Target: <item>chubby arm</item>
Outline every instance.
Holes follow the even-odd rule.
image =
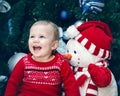
[[[8,81],[7,85],[4,96],[16,96],[17,93],[20,87],[20,83],[21,83],[23,76],[23,74],[24,70],[23,72],[24,66],[22,59],[16,64],[16,65],[13,70]]]
[[[90,74],[91,78],[95,84],[99,87],[105,87],[109,85],[111,81],[112,75],[110,70],[106,67],[102,66],[98,66],[94,64],[90,64],[88,67],[88,70]]]
[[[65,96],[80,96],[79,90],[78,87],[77,82],[74,76],[73,72],[70,67],[69,63],[65,62],[64,63],[62,66],[61,74],[62,78],[64,84]]]

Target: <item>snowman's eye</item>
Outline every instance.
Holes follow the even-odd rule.
[[[69,53],[69,50],[67,50],[67,53]]]
[[[76,54],[77,53],[74,49],[74,53]]]

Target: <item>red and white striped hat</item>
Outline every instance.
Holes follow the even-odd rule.
[[[71,36],[76,40],[88,50],[88,51],[96,56],[103,58],[110,59],[111,55],[111,54],[110,50],[111,46],[113,40],[111,31],[110,31],[109,27],[106,23],[99,21],[88,21],[86,22],[85,22],[81,25],[80,26],[76,26],[77,30],[73,28],[69,28],[68,31],[70,32],[71,29],[71,31],[75,30],[74,31],[73,33],[72,31],[72,35],[74,34],[75,35],[76,33],[76,36]],[[70,34],[71,34],[71,33],[68,33]]]

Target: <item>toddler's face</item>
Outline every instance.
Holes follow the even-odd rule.
[[[55,39],[54,41],[54,33],[53,28],[49,25],[35,25],[31,27],[30,32],[28,43],[29,44],[29,48],[30,52],[34,55],[33,56],[41,58],[45,58],[47,59],[50,55],[51,57],[52,50],[56,49],[57,45],[58,47],[58,43]]]

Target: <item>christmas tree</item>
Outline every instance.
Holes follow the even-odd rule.
[[[29,53],[27,44],[29,29],[30,27],[35,21],[43,19],[51,20],[52,21],[63,28],[63,30],[66,30],[67,27],[73,24],[77,21],[79,20],[83,21],[87,19],[88,20],[99,20],[105,22],[109,25],[113,35],[114,41],[112,47],[112,56],[111,58],[109,67],[115,76],[117,83],[118,81],[118,86],[119,92],[120,94],[120,73],[119,75],[120,66],[119,61],[120,63],[120,55],[119,57],[120,51],[119,49],[120,47],[120,1],[118,0],[104,0],[104,6],[100,12],[94,13],[93,10],[87,10],[84,14],[83,11],[84,11],[82,7],[81,8],[81,4],[80,0],[32,0],[5,0],[11,5],[11,9],[8,12],[4,13],[0,13],[0,45],[1,43],[0,52],[0,75],[9,75],[8,66],[8,61],[11,56],[14,55],[15,52],[20,52]],[[99,1],[99,0],[95,0],[97,1]]]

